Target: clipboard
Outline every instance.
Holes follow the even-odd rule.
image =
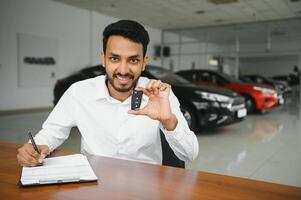
[[[87,157],[81,154],[75,154],[73,155],[63,156],[44,159],[44,163],[42,166],[30,167],[23,167],[21,177],[19,183],[20,187],[34,186],[43,185],[55,184],[76,183],[97,181],[98,179],[88,161]]]

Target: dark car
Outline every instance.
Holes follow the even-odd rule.
[[[251,83],[261,84],[270,86],[276,89],[278,95],[277,97],[279,101],[279,104],[283,104],[284,102],[284,96],[286,93],[291,91],[291,88],[289,87],[285,84],[274,80],[260,75],[255,74],[252,74],[248,75],[244,75],[239,77],[240,80],[244,82]]]
[[[293,74],[288,74],[290,75],[280,75],[272,76],[271,79],[276,80],[276,81],[284,83],[288,85],[289,86],[299,86],[300,84],[300,77],[297,76]]]
[[[225,125],[240,121],[246,116],[246,112],[244,98],[235,92],[224,89],[205,86],[198,86],[191,83],[177,75],[172,73],[168,70],[154,66],[147,66],[145,71],[143,71],[142,75],[151,79],[159,79],[171,85],[174,93],[177,97],[181,105],[181,109],[191,129],[196,130],[201,127],[213,127]],[[54,103],[57,103],[63,93],[72,83],[97,76],[101,74],[105,74],[104,68],[99,65],[91,67],[82,70],[77,73],[63,79],[57,81],[54,90]]]
[[[271,109],[278,103],[277,94],[276,90],[274,88],[267,86],[251,83],[245,83],[227,74],[211,70],[201,70],[186,70],[175,72],[179,75],[187,80],[191,81],[193,83],[200,85],[207,85],[224,88],[230,89],[244,96],[246,100],[246,107],[248,112],[257,111],[264,112]]]
[[[55,106],[63,94],[73,83],[90,78],[93,78],[97,76],[105,74],[105,72],[104,68],[100,65],[95,65],[97,66],[88,67],[81,70],[64,78],[60,79],[56,81],[53,93],[54,96],[53,103]]]
[[[153,79],[159,79],[163,81],[172,85],[172,89],[179,101],[181,105],[181,110],[189,124],[192,129],[195,129],[199,127],[214,127],[221,126],[234,123],[242,120],[246,115],[246,111],[245,107],[244,98],[237,93],[230,90],[208,86],[200,86],[193,84],[179,76],[166,69],[160,67],[152,66],[148,66],[142,75],[146,76]]]

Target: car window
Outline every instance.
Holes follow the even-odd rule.
[[[148,65],[147,67],[146,65],[146,70],[148,70],[151,74],[159,79],[168,75],[172,73],[172,71],[161,67],[153,66]]]
[[[264,80],[260,77],[256,77],[256,83],[263,84]]]
[[[189,84],[191,83],[187,80],[176,74],[172,73],[173,74],[170,74],[159,79],[162,80],[164,82],[171,84]]]
[[[195,81],[196,79],[196,74],[192,72],[186,72],[182,71],[184,72],[179,72],[180,75],[187,80],[191,81]]]
[[[249,76],[249,77],[251,81],[252,82],[256,82],[256,77],[252,76]]]
[[[221,86],[227,83],[227,81],[222,77],[215,74],[212,74],[212,78],[214,83],[218,85],[222,85]]]
[[[252,82],[254,81],[250,78],[252,77],[243,77],[240,79],[246,82]]]
[[[227,74],[223,73],[218,73],[218,76],[223,79],[224,82],[227,83],[241,83],[241,81]]]
[[[197,78],[196,76],[196,81],[211,82],[213,81],[210,73],[208,72],[201,72],[203,73],[198,73]]]

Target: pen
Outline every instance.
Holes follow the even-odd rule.
[[[38,149],[33,137],[31,133],[32,132],[28,132],[29,137],[34,148],[36,152],[40,154],[40,153],[39,149]]]

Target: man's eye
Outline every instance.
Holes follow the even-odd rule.
[[[130,59],[130,62],[134,64],[139,62],[139,59]]]
[[[114,62],[118,61],[118,58],[116,57],[110,57],[109,59]]]

